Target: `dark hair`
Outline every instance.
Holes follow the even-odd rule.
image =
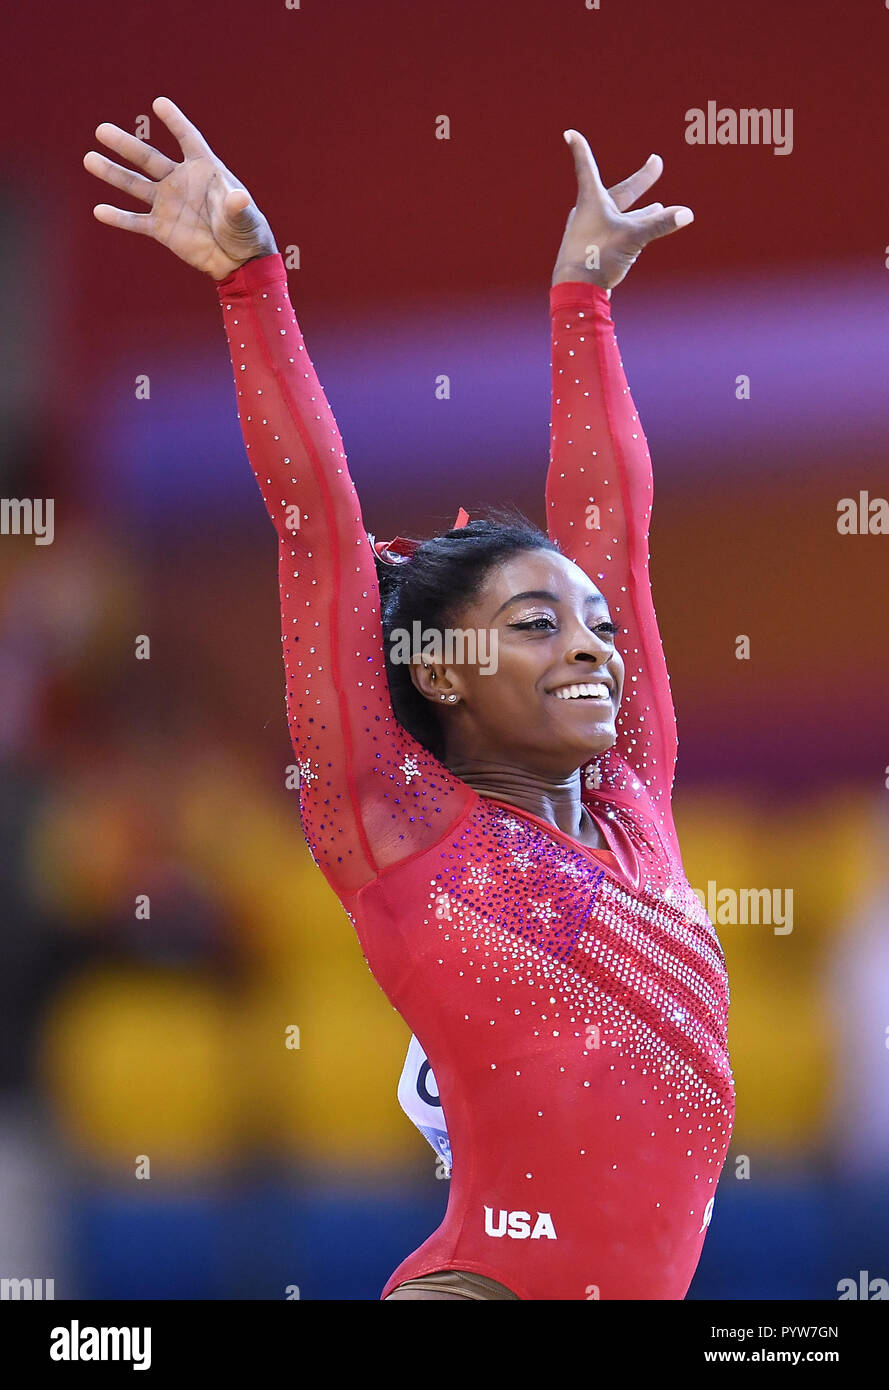
[[[408,664],[391,661],[391,633],[398,628],[413,634],[413,622],[440,632],[454,625],[462,609],[480,590],[491,568],[509,556],[526,550],[545,549],[560,553],[560,547],[514,506],[487,507],[488,517],[468,522],[466,526],[422,541],[407,561],[390,565],[376,557],[387,677],[395,716],[414,738],[439,760],[444,758],[444,734],[434,705],[413,685]]]

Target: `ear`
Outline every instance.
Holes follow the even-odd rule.
[[[436,700],[438,695],[437,686],[442,674],[443,669],[419,656],[412,660],[409,667],[409,672],[411,680],[416,689],[427,699]]]
[[[456,687],[446,666],[421,656],[414,659],[410,665],[410,677],[416,689],[427,699],[436,704],[443,702],[443,697],[457,693]]]

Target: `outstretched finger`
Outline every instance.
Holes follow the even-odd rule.
[[[211,154],[210,148],[199,130],[184,114],[178,106],[167,97],[158,97],[153,100],[151,107],[164,123],[177,141],[186,157],[195,157]]]
[[[88,151],[83,160],[83,164],[87,171],[118,189],[153,206],[157,186],[155,182],[133,171],[116,164],[96,151]]]
[[[103,122],[96,129],[95,134],[101,142],[135,165],[150,177],[156,180],[162,179],[176,167],[176,163],[147,143],[112,123]]]
[[[583,196],[607,194],[601,179],[598,168],[587,141],[581,133],[573,129],[569,129],[564,132],[564,137],[569,145],[574,159],[579,195]]]
[[[669,235],[694,221],[694,214],[690,208],[678,204],[647,214],[643,212],[630,215],[638,219],[637,226],[644,239],[644,244],[662,236]]]
[[[151,214],[139,214],[122,210],[106,204],[99,204],[93,207],[93,212],[96,219],[110,226],[142,234],[150,235],[153,221]]]
[[[608,191],[618,209],[622,212],[628,210],[636,200],[654,184],[663,171],[663,159],[658,155],[652,154],[646,162],[635,172],[609,189]]]

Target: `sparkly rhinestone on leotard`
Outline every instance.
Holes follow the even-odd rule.
[[[581,282],[552,288],[553,421],[545,506],[549,533],[604,593],[621,628],[626,674],[616,745],[581,770],[583,799],[610,849],[587,848],[536,817],[475,792],[422,747],[394,718],[387,684],[375,564],[340,436],[291,307],[282,257],[276,253],[252,260],[218,285],[248,456],[279,538],[279,574],[288,720],[300,773],[300,815],[312,856],[345,907],[373,974],[427,1054],[439,1089],[454,1158],[447,1211],[439,1228],[393,1272],[380,1297],[406,1279],[441,1269],[461,1269],[498,1279],[523,1299],[682,1299],[689,1287],[709,1224],[734,1119],[734,1091],[726,1043],[728,991],[723,955],[714,929],[684,874],[670,806],[677,744],[671,694],[650,591],[647,554],[653,480],[647,446],[623,372],[606,292]]]

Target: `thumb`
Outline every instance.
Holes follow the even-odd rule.
[[[247,190],[242,187],[228,191],[223,203],[223,216],[230,235],[234,237],[239,244],[252,244],[264,222],[263,218]]]
[[[249,192],[245,189],[235,189],[229,191],[226,195],[223,206],[223,210],[228,220],[237,225],[243,221],[242,215],[248,207],[251,201]]]

